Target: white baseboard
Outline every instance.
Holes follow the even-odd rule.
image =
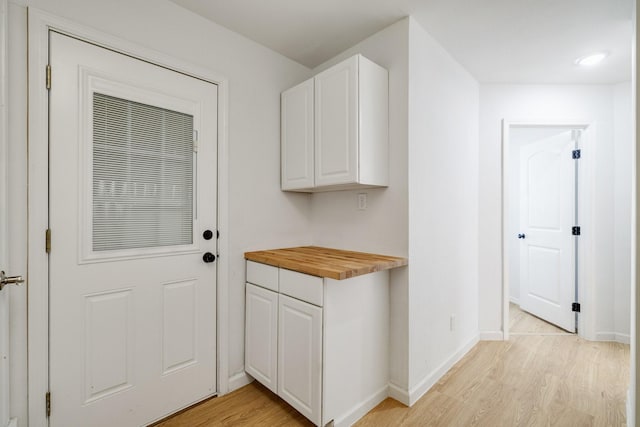
[[[482,341],[503,341],[504,339],[504,333],[501,331],[481,331],[479,334],[479,340]]]
[[[469,341],[460,348],[450,357],[435,370],[424,378],[414,387],[409,392],[409,406],[411,406],[421,398],[432,386],[436,384],[439,379],[450,369],[479,342],[479,336],[476,335]]]
[[[17,427],[18,425],[17,418],[11,418],[8,423],[7,427]]]
[[[519,306],[520,305],[519,302],[519,298],[511,297],[509,299],[511,303],[513,303]]]
[[[630,335],[628,334],[624,334],[616,333],[616,337],[615,341],[621,343],[626,344],[630,344]]]
[[[352,425],[380,403],[388,397],[388,387],[385,386],[364,400],[341,418],[333,421],[334,427],[347,427]]]
[[[630,344],[630,334],[624,334],[613,332],[596,332],[594,341],[609,341],[616,342],[624,344]]]
[[[234,375],[229,378],[228,383],[229,392],[236,390],[252,382],[253,378],[249,376],[246,372],[242,372]]]
[[[390,383],[388,387],[388,396],[401,403],[407,406],[409,406],[410,399],[408,390],[406,390],[394,384]]]

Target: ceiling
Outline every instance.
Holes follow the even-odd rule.
[[[175,3],[272,49],[308,67],[313,68],[409,14],[481,83],[574,83],[607,84],[631,80],[632,0],[268,0],[170,0]],[[580,56],[603,50],[609,52],[609,56],[601,65],[591,68],[578,67],[574,62]]]

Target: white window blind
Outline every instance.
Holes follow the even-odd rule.
[[[191,244],[193,240],[193,191],[194,185],[193,116],[186,114],[94,92],[93,97],[93,203],[92,246],[94,251],[105,251]]]

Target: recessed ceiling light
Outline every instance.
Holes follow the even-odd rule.
[[[608,56],[608,52],[600,52],[584,56],[579,58],[575,61],[577,65],[584,66],[594,66],[598,64],[604,60]]]

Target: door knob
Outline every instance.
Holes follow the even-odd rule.
[[[213,232],[210,230],[205,230],[203,233],[203,237],[205,240],[209,240],[212,239],[213,235]]]
[[[211,263],[215,261],[216,257],[215,255],[210,252],[207,252],[203,254],[203,261],[206,263]]]
[[[6,276],[4,271],[0,271],[0,290],[2,290],[3,289],[5,285],[14,284],[18,285],[24,282],[24,279],[20,276]]]
[[[518,239],[525,239],[525,234],[518,234]]]

